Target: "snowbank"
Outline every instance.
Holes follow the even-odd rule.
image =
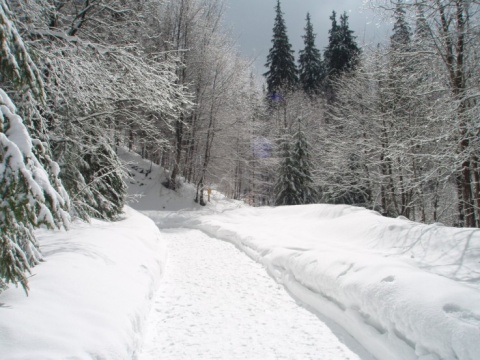
[[[74,223],[69,232],[40,230],[36,232],[46,261],[34,268],[32,276],[29,280],[31,290],[27,298],[21,288],[11,288],[0,295],[0,356],[1,360],[14,359],[133,359],[141,340],[144,321],[150,307],[150,302],[163,270],[165,259],[165,249],[158,229],[150,219],[127,207],[124,220],[110,223],[93,220],[91,224]]]
[[[145,194],[134,207],[143,210],[161,227],[187,227],[202,230],[211,236],[231,242],[266,267],[270,275],[285,286],[292,296],[314,311],[332,320],[343,327],[372,354],[382,360],[428,360],[449,359],[472,360],[480,358],[480,230],[449,228],[439,224],[425,225],[402,219],[384,218],[375,212],[360,208],[346,206],[314,205],[270,208],[250,208],[214,192],[212,202],[203,208],[193,203],[194,189],[187,183],[178,194],[159,186],[166,175],[155,165],[151,166],[132,153],[125,153],[124,157],[136,163],[132,169],[131,194]]]
[[[232,242],[252,257],[265,265],[270,275],[283,284],[292,295],[315,311],[330,318],[350,332],[366,349],[379,359],[420,359],[424,360],[447,359],[478,359],[480,352],[480,230],[450,228],[439,225],[423,225],[406,220],[385,218],[372,211],[348,206],[310,205],[272,208],[244,208],[216,213],[211,211],[195,214],[171,214],[168,218],[169,223],[200,229],[212,236]]]

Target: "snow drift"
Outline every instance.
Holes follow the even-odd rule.
[[[315,311],[330,318],[350,332],[367,350],[380,359],[477,359],[480,352],[480,294],[479,290],[480,258],[480,231],[476,229],[457,229],[436,225],[423,225],[406,220],[385,218],[372,211],[357,207],[322,205],[306,205],[274,208],[244,208],[216,213],[211,210],[202,215],[182,214],[169,218],[169,223],[201,229],[210,235],[232,242],[252,257],[265,265],[269,273],[297,299]]]
[[[158,228],[148,218],[129,208],[125,208],[125,220],[112,223],[93,220],[91,224],[74,223],[69,232],[41,230],[36,232],[44,257],[46,261],[35,267],[30,281],[31,289],[28,298],[20,288],[11,288],[0,295],[0,354],[1,359],[133,359],[141,342],[144,321],[150,307],[150,302],[163,270],[165,253]]]

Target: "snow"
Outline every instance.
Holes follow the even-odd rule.
[[[46,261],[32,269],[34,275],[29,279],[30,289],[28,298],[21,288],[11,288],[0,294],[0,356],[2,360],[13,359],[127,359],[134,358],[142,338],[144,320],[148,313],[152,296],[163,271],[165,255],[164,243],[157,228],[151,221],[132,209],[126,208],[125,219],[116,223],[109,223],[93,220],[91,224],[73,223],[69,232],[59,231],[39,230],[36,234]]]
[[[163,232],[169,245],[169,255],[165,275],[160,288],[154,300],[154,310],[149,318],[144,349],[139,360],[154,360],[159,358],[170,359],[317,359],[320,353],[324,360],[361,359],[336,338],[330,329],[313,314],[299,306],[286,292],[267,275],[262,266],[248,258],[232,245],[210,237],[197,230],[177,229]]]
[[[347,206],[315,205],[253,208],[229,199],[214,191],[212,201],[202,208],[193,202],[194,188],[184,183],[177,194],[162,187],[167,175],[157,166],[141,160],[134,153],[123,152],[122,157],[129,161],[131,195],[129,202],[152,220],[127,207],[124,221],[113,223],[94,221],[90,224],[74,223],[70,232],[40,230],[37,234],[46,261],[33,269],[34,275],[30,280],[31,293],[27,298],[21,289],[12,288],[0,294],[0,352],[2,359],[92,359],[171,359],[298,358],[411,360],[477,359],[480,352],[480,230],[449,228],[440,224],[424,225],[401,219],[385,218],[370,210]]]
[[[16,108],[9,96],[7,95],[3,89],[0,89],[0,104],[6,106],[10,113],[14,113],[16,112]]]
[[[12,112],[11,112],[10,108],[5,105],[0,105],[0,111],[8,120],[8,128],[5,133],[8,138],[17,146],[22,154],[26,157],[32,157],[32,142],[27,129],[23,123],[21,117]]]
[[[131,206],[140,211],[147,211],[151,210],[158,211],[162,211],[166,210],[170,211],[187,210],[202,209],[202,207],[191,200],[194,198],[194,191],[191,186],[182,186],[175,192],[165,188],[162,183],[167,181],[167,174],[162,168],[150,162],[142,160],[136,153],[126,151],[122,147],[119,151],[120,156],[127,165],[131,179],[127,181],[129,188],[129,202]]]
[[[478,229],[455,229],[433,225],[427,226],[400,219],[383,218],[373,211],[347,206],[306,205],[293,207],[261,208],[245,208],[214,214],[196,213],[178,220],[185,227],[200,229],[211,236],[231,242],[265,266],[270,275],[285,286],[294,298],[343,327],[371,353],[379,359],[477,359],[480,352],[480,296],[478,287],[480,234]]]

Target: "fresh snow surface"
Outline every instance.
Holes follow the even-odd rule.
[[[154,306],[148,321],[145,345],[139,360],[176,359],[310,359],[350,360],[361,359],[336,338],[330,329],[313,314],[299,306],[265,271],[263,267],[246,256],[232,245],[210,237],[197,230],[178,229],[162,232],[169,245],[167,265],[164,278],[154,300]]]
[[[113,223],[92,220],[91,224],[73,223],[69,232],[40,230],[36,232],[45,261],[32,269],[29,297],[25,296],[23,289],[12,287],[0,294],[0,360],[86,359],[134,359],[142,339],[143,326],[151,304],[151,299],[158,284],[165,261],[165,248],[159,231],[149,219],[130,208],[126,208],[125,220]]]
[[[478,359],[480,355],[480,294],[478,285],[480,237],[478,229],[456,229],[435,225],[426,226],[400,219],[388,219],[368,210],[345,206],[310,205],[304,206],[269,208],[244,208],[220,211],[210,210],[172,214],[164,220],[161,216],[155,220],[158,224],[200,229],[210,236],[231,242],[265,267],[270,275],[283,285],[298,301],[342,326],[372,354],[379,359],[429,359]]]

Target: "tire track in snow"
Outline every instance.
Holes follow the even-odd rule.
[[[322,359],[327,360],[360,359],[333,334],[331,330],[314,315],[296,304],[283,288],[267,275],[265,269],[242,253],[231,244],[211,238],[198,230],[176,229],[162,231],[168,243],[169,251],[165,274],[155,297],[147,325],[144,346],[139,356],[139,360],[176,359]]]

